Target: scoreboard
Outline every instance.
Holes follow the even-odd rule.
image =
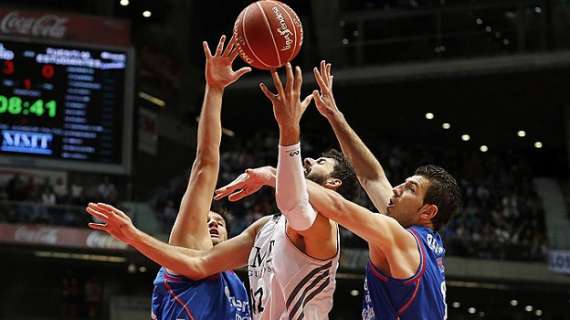
[[[20,39],[0,37],[0,164],[96,171],[112,173],[128,173],[130,164],[132,121],[132,54],[129,48],[108,47],[49,41],[24,41]]]

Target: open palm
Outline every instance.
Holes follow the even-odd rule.
[[[236,71],[233,70],[232,65],[239,53],[238,52],[237,43],[233,37],[225,48],[224,47],[226,36],[222,35],[213,56],[206,41],[203,42],[203,46],[206,59],[205,73],[206,77],[206,81],[209,86],[222,89],[232,84],[245,74],[251,71],[251,67],[244,67]]]

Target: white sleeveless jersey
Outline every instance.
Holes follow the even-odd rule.
[[[297,248],[289,239],[286,234],[286,218],[281,215],[274,215],[272,219],[261,228],[256,237],[253,248],[249,256],[248,271],[250,287],[250,296],[253,319],[275,320],[288,319],[298,319],[315,320],[328,319],[328,315],[333,305],[333,296],[336,285],[335,277],[338,266],[339,252],[330,260],[320,260],[310,257]],[[339,238],[337,234],[337,248],[340,248]]]

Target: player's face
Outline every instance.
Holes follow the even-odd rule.
[[[304,159],[304,173],[306,178],[319,184],[322,185],[325,183],[327,178],[329,178],[333,171],[336,164],[336,160],[332,158],[322,157],[317,159],[307,158]]]
[[[405,182],[393,188],[393,194],[387,207],[387,215],[396,219],[402,226],[407,227],[418,223],[422,207],[424,207],[424,200],[425,194],[430,185],[429,180],[424,177],[415,175],[409,178],[407,178]]]
[[[216,245],[223,241],[227,240],[228,236],[226,226],[226,222],[220,214],[210,211],[208,217],[208,225],[209,231],[213,244]]]

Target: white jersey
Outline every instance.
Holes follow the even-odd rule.
[[[274,215],[272,219],[263,226],[256,236],[253,248],[249,256],[248,271],[250,287],[250,295],[253,319],[279,320],[284,319],[300,319],[315,320],[328,319],[328,315],[333,305],[333,296],[336,285],[335,277],[338,266],[340,244],[337,237],[337,254],[330,260],[321,260],[310,257],[297,248],[289,239],[286,233],[286,218],[281,215]]]

